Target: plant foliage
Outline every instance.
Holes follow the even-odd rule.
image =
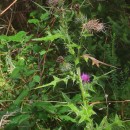
[[[84,130],[126,130],[130,128],[129,115],[130,108],[129,106],[130,86],[130,63],[129,59],[130,39],[130,33],[129,16],[130,12],[129,7],[129,1],[125,0],[108,0],[56,0],[39,0],[18,1],[13,5],[9,6],[11,1],[7,0],[0,3],[2,10],[7,9],[5,12],[1,13],[0,30],[1,31],[0,38],[0,129],[11,130]]]

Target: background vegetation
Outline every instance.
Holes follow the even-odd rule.
[[[130,1],[128,0],[46,0],[17,0],[9,7],[13,1],[9,0],[5,0],[0,3],[0,54],[0,129],[11,130],[93,130],[126,130],[130,129],[130,102],[130,52],[129,54],[130,46]],[[88,75],[90,78],[88,82],[84,82],[82,76],[83,73]],[[7,9],[4,13],[4,9]]]

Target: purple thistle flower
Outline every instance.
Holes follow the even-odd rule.
[[[83,83],[87,83],[90,82],[90,76],[88,74],[82,73],[81,78]]]

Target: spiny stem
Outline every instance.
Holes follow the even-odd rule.
[[[86,97],[86,92],[83,85],[81,77],[81,74],[80,67],[78,67],[77,70],[78,77],[79,81],[79,85],[81,92],[82,97],[84,106],[86,107],[87,106]]]
[[[86,97],[86,92],[83,85],[81,77],[81,71],[79,66],[76,68],[79,82],[79,85],[81,93],[84,106],[85,108],[87,106]],[[78,48],[77,59],[78,62],[77,63],[80,63],[80,48]],[[77,66],[78,64],[75,65]],[[80,42],[80,44],[81,44],[81,43]]]

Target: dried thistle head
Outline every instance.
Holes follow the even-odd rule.
[[[82,31],[86,30],[87,28],[88,32],[92,33],[95,32],[101,32],[105,30],[105,28],[104,23],[102,23],[98,20],[100,19],[96,19],[94,20],[89,20],[86,24],[85,22],[82,26]]]
[[[56,62],[61,63],[65,62],[64,61],[64,57],[60,56],[56,59]]]
[[[59,70],[60,68],[61,72],[66,72],[71,70],[72,68],[72,67],[71,63],[65,61],[64,57],[60,56],[56,59],[56,62],[60,63],[59,66]]]
[[[58,5],[60,5],[64,4],[64,0],[48,0],[46,1],[47,5],[54,7]]]
[[[60,68],[61,72],[66,72],[71,70],[72,68],[72,67],[71,63],[65,62],[62,64],[60,64]]]
[[[72,6],[74,10],[78,13],[79,13],[80,7],[80,5],[79,4],[75,4]]]
[[[56,6],[58,4],[58,0],[47,0],[46,3],[51,6]]]

